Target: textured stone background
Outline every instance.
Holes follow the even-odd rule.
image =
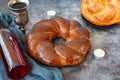
[[[26,26],[26,34],[38,20],[47,19],[51,18],[47,15],[47,11],[52,9],[56,11],[57,12],[57,16],[61,16],[68,19],[74,19],[80,22],[82,26],[87,28],[90,31],[91,35],[91,49],[88,54],[86,60],[84,61],[80,64],[73,66],[65,67],[61,67],[59,68],[63,74],[64,80],[120,80],[120,57],[119,59],[120,55],[120,25],[116,25],[112,28],[105,29],[101,29],[93,28],[97,26],[95,26],[84,20],[81,16],[79,8],[82,0],[30,0],[30,5],[28,9],[30,18],[29,22]],[[95,60],[93,56],[93,51],[97,48],[101,48],[105,50],[106,53],[105,58],[99,61]],[[7,2],[10,0],[0,0],[0,12],[4,12],[10,14],[11,14],[7,6]]]

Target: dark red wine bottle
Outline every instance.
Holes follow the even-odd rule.
[[[1,57],[7,73],[9,78],[17,80],[20,79],[24,78],[28,73],[29,75],[29,73],[31,69],[31,67],[28,61],[27,60],[27,59],[18,41],[16,37],[10,30],[6,29],[0,29],[0,48],[1,46],[0,53]]]

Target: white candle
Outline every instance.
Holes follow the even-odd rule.
[[[101,49],[98,49],[94,50],[94,57],[97,59],[102,59],[105,55],[105,51]]]
[[[48,12],[47,10],[47,15],[50,16],[55,16],[56,15],[56,11],[54,10],[49,10]]]

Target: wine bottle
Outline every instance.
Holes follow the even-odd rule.
[[[31,67],[21,47],[16,37],[10,30],[6,29],[4,29],[3,26],[0,30],[0,55],[3,62],[4,67],[5,65],[6,72],[9,78],[17,80],[20,79],[24,78],[26,75],[30,73]],[[0,26],[2,26],[1,24]]]

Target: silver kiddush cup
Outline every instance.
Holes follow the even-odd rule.
[[[24,27],[27,23],[29,19],[28,12],[27,7],[28,9],[29,4],[29,0],[11,0],[8,2],[8,6],[10,10],[11,10],[14,17],[15,22],[22,27]]]

